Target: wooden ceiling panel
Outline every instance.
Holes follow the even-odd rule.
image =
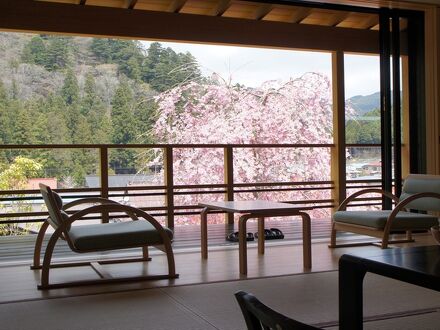
[[[300,21],[301,24],[319,25],[324,26],[335,26],[345,19],[349,14],[349,13],[342,11],[329,10],[319,9],[314,8],[307,17]]]
[[[74,4],[81,4],[89,5],[152,11],[217,16],[246,19],[270,21],[299,24],[303,24],[323,26],[334,26],[342,28],[367,29],[377,30],[379,21],[378,15],[373,14],[341,11],[325,9],[283,5],[270,4],[259,2],[255,2],[235,0],[121,0],[35,0],[40,1]],[[402,30],[406,28],[404,21],[400,24]]]
[[[169,7],[171,3],[171,0],[138,0],[136,4],[135,9],[141,10],[160,11],[166,11]]]
[[[224,13],[230,6],[232,2],[231,0],[215,0],[216,3],[209,14],[207,15],[216,16],[222,16]]]
[[[337,23],[337,27],[350,28],[364,29],[368,29],[378,24],[379,22],[379,16],[375,14],[359,13],[350,13],[343,21],[338,24]]]
[[[201,0],[187,0],[185,4],[181,10],[180,9],[180,13],[192,14],[207,15],[211,15],[211,14],[215,9],[218,4],[219,1],[215,0],[199,1]]]
[[[80,4],[80,1],[82,0],[38,0],[36,1],[49,2],[65,3],[70,4]]]
[[[225,17],[229,17],[247,19],[256,19],[256,15],[257,16],[261,6],[265,6],[265,4],[255,3],[250,3],[237,1],[233,1],[227,10],[226,10],[222,16]]]
[[[100,6],[106,7],[123,8],[127,8],[127,1],[125,0],[87,0],[86,3],[86,5]]]

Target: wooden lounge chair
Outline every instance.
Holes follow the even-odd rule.
[[[264,330],[268,329],[283,330],[315,330],[320,329],[289,318],[273,310],[265,305],[252,295],[243,291],[238,291],[235,295],[245,320],[248,330]]]
[[[440,211],[440,175],[411,174],[405,179],[400,198],[398,198],[392,194],[381,189],[367,189],[361,190],[353,194],[343,201],[333,216],[331,239],[329,247],[334,248],[339,247],[356,246],[370,244],[378,244],[372,242],[364,243],[342,244],[336,244],[336,232],[339,231],[351,232],[381,238],[380,247],[385,248],[392,243],[413,242],[412,235],[412,231],[423,231],[428,230],[433,226],[438,225],[438,218],[432,215],[410,212],[406,210],[423,211]],[[396,204],[394,210],[385,210],[347,211],[346,209],[349,203],[355,200],[363,194],[379,193],[392,199]],[[394,232],[406,232],[406,239],[390,241],[390,234]]]
[[[41,283],[37,288],[45,289],[113,282],[135,281],[155,279],[169,279],[178,277],[175,271],[174,257],[171,245],[173,234],[170,229],[162,227],[154,218],[142,210],[102,198],[85,198],[63,205],[61,197],[48,186],[40,184],[40,189],[49,213],[49,217],[43,224],[38,234],[35,246],[33,264],[30,269],[42,269],[41,276]],[[165,252],[168,260],[168,274],[125,277],[114,278],[103,269],[102,265],[116,263],[140,261],[147,261],[151,260],[148,255],[148,246],[153,246]],[[52,255],[56,243],[60,238],[65,240],[72,251],[82,253],[142,247],[142,257],[133,259],[121,259],[90,262],[64,263],[52,263]],[[101,278],[94,280],[78,280],[69,282],[49,284],[49,270],[53,268],[81,266],[90,265]],[[82,226],[71,226],[73,222],[89,215],[115,212],[119,214],[123,213],[128,214],[132,221],[86,225]],[[55,229],[48,242],[44,255],[43,264],[39,263],[43,239],[49,224]],[[95,205],[68,215],[65,211],[75,205],[97,203],[101,205]]]

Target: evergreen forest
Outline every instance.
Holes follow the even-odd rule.
[[[0,70],[4,73],[0,77],[0,144],[121,144],[154,143],[154,137],[148,133],[157,115],[156,95],[181,84],[202,79],[197,60],[189,53],[178,53],[155,42],[146,47],[139,41],[116,39],[106,39],[10,33],[0,33]],[[61,185],[68,187],[84,185],[85,174],[97,173],[99,157],[97,149],[76,149],[0,150],[0,170],[5,170],[17,156],[27,157],[41,164],[40,177],[56,177]],[[115,173],[135,173],[147,159],[133,149],[114,149],[110,155],[110,172]]]

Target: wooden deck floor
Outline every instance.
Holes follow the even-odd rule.
[[[0,304],[18,301],[34,300],[135,290],[162,287],[229,281],[303,273],[337,270],[339,258],[342,254],[358,250],[367,251],[380,249],[374,246],[332,249],[328,249],[329,222],[315,222],[313,231],[312,262],[312,270],[303,269],[302,250],[302,243],[298,235],[301,227],[299,222],[290,224],[286,221],[283,225],[277,222],[277,227],[281,228],[287,236],[285,240],[267,241],[267,248],[264,255],[258,255],[255,242],[248,244],[248,275],[239,275],[238,254],[238,247],[236,243],[225,243],[224,236],[226,229],[224,225],[209,225],[210,243],[208,260],[201,260],[199,232],[190,228],[182,228],[180,232],[176,229],[175,257],[177,272],[181,275],[178,279],[80,287],[39,291],[36,287],[40,277],[40,271],[29,269],[29,259],[32,254],[33,240],[20,238],[16,240],[14,244],[9,244],[4,240],[0,241],[0,247],[3,263],[0,267]],[[135,263],[112,265],[105,266],[107,271],[114,276],[160,273],[166,272],[166,258],[160,251],[151,253],[153,261],[145,263]],[[51,273],[51,282],[55,283],[67,280],[96,278],[96,274],[88,267],[76,267],[65,269],[54,269]],[[406,244],[401,244],[398,246],[434,245],[435,241],[429,233],[416,234],[416,243]],[[59,246],[57,257],[72,260],[66,247]],[[249,226],[250,231],[254,231],[253,224]],[[344,237],[352,240],[357,237]],[[86,255],[78,255],[84,259]],[[131,251],[124,252],[127,256]],[[292,228],[290,233],[288,226]]]
[[[0,237],[0,265],[7,265],[18,264],[31,261],[35,243],[36,235],[28,235],[24,236]],[[183,249],[196,249],[200,248],[200,226],[196,225],[189,225],[175,227],[175,238],[173,244],[173,249],[177,251]],[[300,219],[293,218],[279,221],[266,221],[266,228],[279,228],[286,235],[282,242],[293,241],[298,242],[302,240],[302,223]],[[210,224],[208,227],[208,242],[211,247],[232,247],[238,244],[227,241],[225,237],[230,233],[238,230],[237,224],[232,225]],[[312,221],[312,239],[328,239],[330,236],[330,219],[317,219]],[[74,256],[78,257],[78,254],[73,253],[64,241],[60,241],[57,246],[54,253],[54,258],[61,258]],[[253,233],[257,232],[257,221],[248,221],[248,231]],[[139,250],[123,250],[118,252],[113,251],[112,254],[118,253],[123,254],[136,252]],[[49,237],[47,234],[46,243]],[[109,253],[102,253],[101,254],[106,255]],[[280,240],[274,243],[280,243]]]

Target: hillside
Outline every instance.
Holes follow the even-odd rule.
[[[346,100],[347,105],[351,106],[354,110],[355,114],[355,116],[362,116],[369,112],[373,111],[372,110],[380,108],[380,92],[377,92],[372,94],[363,96],[364,95],[360,95],[354,96]]]
[[[177,53],[154,42],[145,50],[138,41],[7,33],[0,33],[0,120],[2,127],[0,134],[0,144],[60,144],[110,143],[114,144],[153,143],[155,138],[147,134],[155,121],[157,109],[153,97],[182,83],[200,79],[201,75],[195,58],[189,53]],[[82,185],[86,173],[96,173],[98,160],[94,150],[65,150],[41,152],[27,152],[11,150],[0,152],[0,171],[18,155],[24,155],[32,158],[44,165],[44,176],[57,176],[60,181],[71,182],[75,185]],[[110,155],[111,171],[122,173],[135,171],[135,164],[140,161],[139,156],[134,150],[116,150]]]

